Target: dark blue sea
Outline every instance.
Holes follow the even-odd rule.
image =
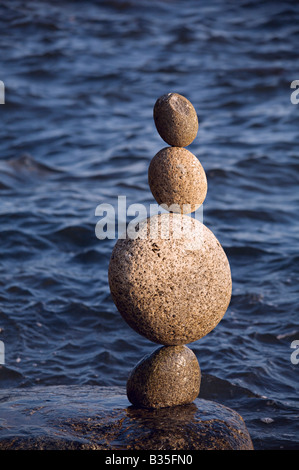
[[[196,354],[204,377],[201,395],[233,408],[243,416],[256,449],[299,449],[299,350],[299,249],[299,105],[291,101],[291,83],[299,78],[299,5],[296,1],[220,0],[198,1],[148,0],[58,1],[54,0],[0,0],[0,78],[5,88],[5,104],[0,106],[0,340],[5,347],[5,361],[0,370],[0,388],[6,389],[39,385],[125,385],[129,372],[139,360],[158,346],[133,332],[121,318],[110,297],[107,274],[114,239],[99,240],[95,234],[97,205],[107,203],[117,208],[118,196],[125,196],[127,205],[138,203],[147,206],[155,202],[148,186],[147,171],[151,159],[165,145],[155,129],[152,113],[155,100],[164,93],[177,92],[187,97],[196,109],[200,124],[198,136],[188,148],[202,163],[208,177],[208,194],[203,206],[203,222],[215,233],[230,261],[233,283],[232,300],[224,318],[215,329],[202,339],[188,345]]]

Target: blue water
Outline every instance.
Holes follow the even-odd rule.
[[[152,117],[153,105],[158,97],[171,91],[186,95],[196,108],[200,124],[198,136],[189,148],[200,160],[207,174],[209,188],[204,205],[204,223],[213,231],[226,251],[231,266],[233,283],[232,301],[224,318],[210,334],[189,346],[196,353],[203,373],[209,378],[212,392],[201,392],[237,410],[244,417],[256,449],[299,449],[298,364],[291,363],[291,342],[299,339],[299,254],[298,249],[299,227],[299,106],[291,103],[291,82],[299,78],[299,8],[295,1],[263,2],[252,0],[229,1],[115,0],[93,2],[2,0],[0,4],[0,79],[5,83],[5,105],[1,105],[0,148],[0,339],[5,345],[5,363],[0,370],[0,388],[61,384],[125,385],[129,371],[142,357],[156,346],[130,329],[120,317],[110,297],[107,277],[108,263],[115,240],[99,240],[95,235],[95,208],[102,203],[117,205],[117,196],[126,196],[128,203],[154,204],[147,182],[147,169],[151,159],[165,144],[156,131]]]

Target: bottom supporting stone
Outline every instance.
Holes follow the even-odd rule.
[[[134,408],[127,400],[126,390],[118,387],[80,386],[50,386],[21,389],[12,389],[0,390],[0,450],[148,450],[253,450],[252,441],[242,417],[232,409],[212,401],[196,398],[192,404],[152,410]]]

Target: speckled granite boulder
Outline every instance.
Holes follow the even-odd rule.
[[[159,205],[166,204],[166,209],[172,212],[189,213],[193,212],[204,202],[207,192],[207,180],[205,172],[199,160],[189,150],[179,147],[166,147],[158,152],[151,161],[148,171],[148,182],[153,195]]]
[[[148,355],[139,362],[132,371],[127,382],[127,395],[130,402],[135,406],[147,408],[160,408],[191,403],[199,395],[201,374],[199,364],[195,354],[187,346],[164,346],[155,350],[152,354]]]
[[[193,106],[189,100],[183,96],[177,93],[169,93],[162,96],[155,102],[153,113],[154,121],[158,132],[162,139],[169,145],[177,147],[185,147],[191,144],[197,135],[198,129],[198,120],[196,112]]]
[[[218,240],[208,228],[197,220],[186,215],[166,213],[151,217],[139,224],[138,238],[119,239],[114,246],[109,265],[108,275],[111,294],[117,308],[122,316],[135,331],[156,343],[167,345],[182,345],[195,341],[206,335],[217,325],[224,315],[230,302],[232,288],[230,266],[225,253]]]
[[[242,417],[236,412],[224,406],[214,402],[197,398],[192,404],[152,410],[131,407],[124,388],[116,387],[84,386],[47,386],[40,387],[0,390],[0,414],[1,418],[0,435],[0,450],[122,450],[126,451],[149,450],[253,450],[252,441]]]

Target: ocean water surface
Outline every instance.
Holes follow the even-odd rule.
[[[208,177],[208,194],[203,206],[204,222],[216,235],[226,252],[231,266],[233,285],[231,305],[220,324],[205,337],[189,345],[197,356],[204,376],[201,395],[227,405],[239,412],[244,418],[256,449],[299,449],[298,363],[293,341],[299,341],[299,247],[299,106],[291,102],[291,82],[299,78],[299,10],[295,1],[261,2],[255,0],[225,1],[167,0],[39,1],[3,0],[0,4],[0,78],[5,84],[5,104],[0,106],[0,339],[5,346],[5,362],[0,369],[0,388],[63,384],[90,385],[125,385],[129,371],[138,361],[157,346],[135,333],[121,318],[110,297],[107,275],[109,261],[115,240],[99,240],[95,234],[97,205],[107,203],[117,207],[118,196],[125,196],[128,203],[154,204],[147,182],[147,170],[152,157],[165,145],[155,129],[152,112],[156,99],[167,92],[178,92],[190,99],[197,111],[200,125],[198,136],[189,148],[201,161]]]

